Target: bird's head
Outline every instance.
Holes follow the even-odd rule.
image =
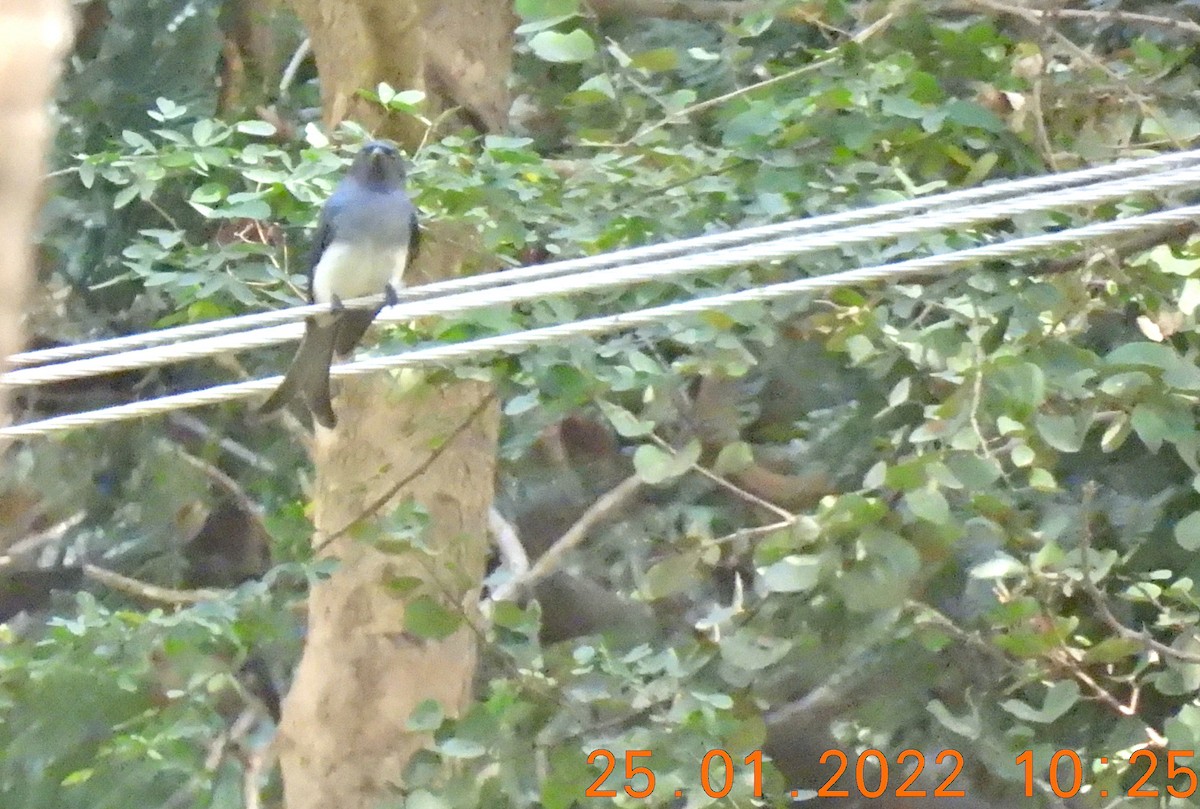
[[[366,185],[387,189],[398,188],[404,185],[406,177],[405,161],[396,145],[389,141],[368,141],[360,150],[350,168],[350,175]]]

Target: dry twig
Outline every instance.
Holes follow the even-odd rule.
[[[515,595],[528,588],[559,568],[568,552],[582,543],[595,527],[606,521],[625,507],[644,485],[639,476],[632,475],[600,497],[580,517],[532,566],[525,574],[514,577],[499,587],[492,595],[491,601],[511,600]]]

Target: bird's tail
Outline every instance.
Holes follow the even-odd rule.
[[[337,328],[336,320],[326,325],[319,324],[315,318],[311,317],[306,320],[306,332],[282,383],[259,409],[260,413],[266,414],[278,410],[297,397],[301,398],[317,422],[328,429],[337,425],[331,402],[329,380],[329,370],[332,362]]]

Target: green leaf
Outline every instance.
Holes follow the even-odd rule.
[[[128,205],[134,198],[138,196],[138,187],[134,185],[130,185],[120,190],[114,197],[112,205],[113,209],[118,210]]]
[[[538,19],[530,20],[519,25],[514,29],[514,33],[520,36],[531,34],[550,29],[556,27],[561,23],[572,19],[577,16],[575,13]]]
[[[1023,721],[1044,724],[1052,722],[1061,717],[1079,701],[1080,691],[1078,684],[1072,680],[1064,680],[1053,683],[1048,689],[1043,707],[1038,709],[1018,700],[1007,700],[999,704],[1002,708]]]
[[[268,220],[271,216],[271,208],[263,199],[246,199],[217,207],[211,213],[209,218],[241,218],[259,220]]]
[[[747,442],[738,441],[728,444],[722,448],[713,465],[713,471],[721,475],[727,475],[737,473],[751,466],[754,462],[753,450]]]
[[[175,119],[181,117],[187,113],[187,107],[176,103],[168,98],[159,97],[156,101],[156,106],[159,112],[159,119],[164,121]]]
[[[275,125],[269,122],[257,120],[245,120],[237,123],[235,128],[240,133],[254,136],[265,137],[273,136],[277,131]]]
[[[464,621],[461,614],[446,609],[429,596],[420,596],[405,605],[404,620],[406,631],[423,638],[438,640],[448,637],[458,630]]]
[[[438,729],[444,721],[445,715],[440,702],[433,698],[424,700],[414,708],[406,723],[406,730],[414,732],[430,732]]]
[[[1028,571],[1025,565],[1008,556],[997,556],[970,569],[969,574],[971,578],[983,580],[996,580],[1011,576],[1018,576],[1025,575]]]
[[[1117,414],[1106,428],[1101,438],[1100,445],[1102,450],[1106,453],[1110,453],[1121,447],[1127,438],[1132,432],[1132,426],[1128,415],[1122,412]]]
[[[211,205],[221,201],[228,195],[228,188],[222,184],[218,183],[206,183],[193,190],[188,200],[194,204]]]
[[[922,488],[907,492],[904,496],[904,502],[914,515],[937,525],[947,525],[950,520],[949,504],[940,490],[931,488]]]
[[[1143,643],[1135,638],[1109,637],[1086,651],[1083,661],[1089,664],[1108,664],[1115,663],[1140,654],[1145,648]]]
[[[201,119],[194,124],[192,130],[192,138],[197,146],[208,146],[220,141],[224,136],[218,129],[215,123],[210,119]]]
[[[572,93],[568,97],[571,101],[581,104],[593,104],[616,99],[616,91],[609,78],[604,73],[590,78],[582,84]]]
[[[955,733],[968,739],[974,740],[979,738],[982,728],[978,709],[972,702],[969,712],[960,717],[955,715],[939,700],[935,699],[926,704],[926,708],[938,721],[942,726]]]
[[[1131,425],[1142,441],[1151,452],[1157,452],[1165,441],[1179,442],[1194,429],[1189,421],[1180,421],[1172,409],[1164,407],[1160,401],[1139,403],[1134,409],[1131,418]]]
[[[699,460],[701,449],[700,442],[694,439],[685,447],[673,453],[647,443],[637,448],[634,455],[634,468],[643,481],[651,485],[656,485],[677,478],[689,470]]]
[[[1190,552],[1200,551],[1200,511],[1193,511],[1177,523],[1174,529],[1174,539],[1184,549]]]
[[[769,135],[778,129],[779,123],[776,117],[777,107],[773,104],[765,102],[753,102],[742,112],[738,114],[726,124],[722,140],[728,145],[735,146],[752,139]]]
[[[1082,446],[1091,421],[1090,414],[1082,413],[1075,415],[1056,415],[1039,413],[1034,421],[1039,433],[1048,445],[1062,452],[1078,452]]]
[[[581,809],[580,797],[581,791],[580,784],[589,784],[601,774],[601,770],[588,764],[586,755],[581,755],[578,746],[568,745],[546,745],[546,754],[549,763],[544,776],[537,780],[535,788],[540,790],[540,801],[543,809]],[[610,788],[617,779],[612,777],[603,787]]]
[[[648,435],[656,428],[654,422],[640,419],[629,411],[622,407],[606,400],[599,400],[597,405],[620,435],[624,437],[638,437]]]
[[[964,126],[977,128],[994,133],[1007,133],[1007,126],[997,115],[976,102],[959,99],[948,103],[944,108],[947,119]]]
[[[524,20],[536,20],[550,18],[561,18],[578,14],[580,0],[515,0],[515,12]]]
[[[1111,375],[1101,381],[1099,387],[1102,392],[1110,396],[1126,398],[1134,396],[1144,389],[1151,387],[1155,382],[1151,376],[1143,371],[1131,371]]]
[[[404,809],[451,809],[454,805],[442,796],[433,793],[425,789],[415,789],[409,792],[403,803]]]
[[[1013,464],[1022,468],[1027,467],[1033,464],[1037,456],[1033,449],[1024,443],[1020,443],[1013,447],[1010,454]]]
[[[999,479],[1003,473],[999,463],[990,456],[982,457],[968,452],[957,452],[948,456],[945,461],[946,465],[954,476],[969,490],[976,491],[987,489]]]
[[[911,392],[911,377],[904,377],[893,387],[888,396],[888,407],[896,407],[909,400]]]
[[[694,590],[696,583],[696,574],[700,560],[699,555],[696,551],[671,555],[657,562],[647,571],[642,591],[648,600],[655,600]]]
[[[529,40],[529,46],[537,57],[547,62],[562,63],[583,62],[594,57],[596,50],[595,43],[587,32],[580,29],[576,29],[564,35],[555,31],[544,31],[537,34]]]
[[[420,588],[424,580],[414,576],[386,576],[383,581],[385,588],[390,592],[401,597],[406,596]]]
[[[1108,354],[1105,358],[1106,363],[1113,366],[1128,365],[1146,365],[1166,370],[1173,368],[1178,364],[1179,358],[1175,351],[1166,344],[1144,341],[1123,344]]]
[[[652,72],[665,71],[675,69],[678,65],[678,51],[670,46],[646,51],[633,55],[631,63],[633,67]]]
[[[84,783],[88,781],[94,776],[95,772],[94,768],[85,768],[74,771],[61,780],[61,785],[66,786],[76,786]]]
[[[816,586],[820,579],[821,561],[820,556],[808,555],[791,555],[773,564],[758,568],[758,574],[764,586],[771,592],[790,593],[807,591]]]
[[[997,363],[994,371],[985,377],[985,384],[1003,398],[1003,405],[1017,409],[1012,415],[1020,417],[1030,414],[1046,400],[1046,382],[1044,369],[1034,363],[1010,360]]]
[[[919,120],[924,117],[929,110],[926,106],[904,95],[890,95],[883,98],[881,106],[884,113],[910,119]]]
[[[1045,468],[1038,467],[1030,470],[1029,479],[1029,485],[1034,489],[1047,492],[1057,490],[1058,487],[1057,482],[1053,475]]]
[[[788,639],[768,637],[747,629],[741,629],[723,638],[720,647],[721,657],[729,663],[750,671],[758,671],[773,665],[783,659],[793,647],[793,643]]]
[[[482,756],[487,752],[487,747],[479,742],[474,740],[454,737],[446,740],[436,745],[436,749],[443,755],[449,758],[472,759]]]

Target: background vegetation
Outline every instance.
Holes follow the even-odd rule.
[[[1069,805],[1108,807],[1147,767],[1128,758],[1142,747],[1165,759],[1149,783],[1164,788],[1166,751],[1200,747],[1197,551],[1200,546],[1200,435],[1196,423],[1200,249],[1179,230],[1102,253],[1049,255],[1031,265],[982,267],[925,283],[852,290],[593,341],[573,341],[455,373],[494,377],[505,395],[501,510],[536,554],[564,532],[596,498],[630,476],[640,477],[565,565],[567,599],[597,598],[596,623],[561,627],[561,603],[500,604],[488,624],[474,710],[451,722],[431,706],[411,726],[435,731],[436,745],[412,763],[396,806],[574,806],[602,770],[586,758],[597,747],[615,751],[619,795],[626,750],[651,750],[656,790],[636,804],[706,806],[698,769],[706,750],[729,749],[737,776],[726,805],[755,806],[745,755],[766,745],[764,803],[782,806],[784,786],[816,790],[834,770],[814,761],[829,746],[895,753],[960,750],[971,805],[1059,805],[1044,780],[1054,750],[1078,750],[1089,789]],[[972,0],[935,4],[695,2],[652,13],[635,3],[515,0],[521,22],[513,132],[482,137],[467,129],[429,139],[414,157],[411,185],[425,217],[475,226],[494,265],[516,265],[845,209],[1192,144],[1200,133],[1196,100],[1199,29],[1188,4],[1078,3],[1054,15]],[[246,771],[269,804],[279,792],[262,759],[272,727],[246,666],[285,687],[303,637],[298,608],[307,583],[329,571],[309,558],[305,458],[294,428],[258,419],[241,403],[15,445],[0,472],[0,547],[46,567],[91,562],[161,586],[241,585],[218,599],[157,605],[91,583],[0,629],[0,803],[7,807],[242,806]],[[53,186],[46,203],[32,331],[39,340],[72,342],[287,305],[300,297],[306,230],[362,131],[323,132],[313,121],[318,92],[310,63],[284,73],[303,32],[282,12],[250,22],[236,0],[91,0],[61,93]],[[396,331],[393,343],[457,339],[978,243],[995,234],[981,229],[885,243],[615,293],[492,311]],[[284,355],[262,353],[48,388],[22,399],[25,419],[271,372]],[[215,517],[235,506],[239,547],[268,539],[274,564],[263,576],[260,556],[223,568],[205,555]],[[1100,211],[1067,211],[1005,223],[997,232],[1020,235],[1159,204],[1143,197]],[[422,115],[421,95],[381,85],[370,92],[395,115]],[[1032,749],[1041,781],[1027,799],[1017,754]],[[406,629],[436,637],[455,616],[433,616]],[[395,530],[420,530],[420,513],[401,513]],[[17,600],[26,585],[14,578],[0,593]]]

